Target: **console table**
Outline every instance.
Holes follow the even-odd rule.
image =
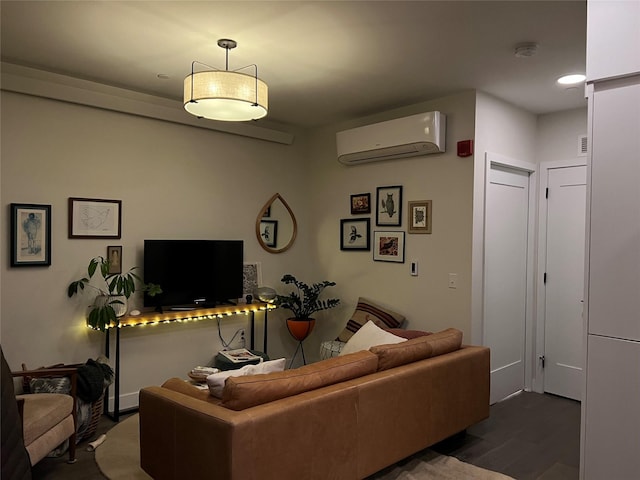
[[[120,388],[119,384],[120,368],[120,329],[131,327],[161,325],[171,323],[184,323],[217,319],[240,314],[248,315],[250,319],[250,349],[254,350],[255,326],[255,312],[264,312],[263,351],[267,354],[267,318],[268,310],[278,308],[274,305],[265,303],[253,303],[238,305],[228,305],[205,309],[183,310],[176,311],[170,310],[163,313],[153,312],[143,313],[137,316],[125,316],[120,318],[118,324],[108,324],[105,333],[105,355],[110,359],[110,341],[111,331],[115,329],[115,347],[114,370],[114,412],[112,416],[108,410],[108,402],[110,386],[105,389],[104,413],[114,421],[119,422],[119,400]]]

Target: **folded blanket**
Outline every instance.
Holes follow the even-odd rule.
[[[98,399],[103,394],[105,386],[112,382],[113,375],[113,371],[109,365],[90,359],[83,365],[78,367],[77,390],[78,397],[88,402],[92,402]]]

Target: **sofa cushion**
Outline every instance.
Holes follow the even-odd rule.
[[[223,389],[227,378],[232,377],[250,375],[263,374],[280,371],[284,371],[286,359],[284,358],[254,364],[246,365],[238,369],[219,372],[207,376],[206,381],[209,388],[210,394],[217,398],[222,398]]]
[[[431,335],[418,337],[399,344],[385,345],[380,345],[371,347],[370,351],[379,356],[378,370],[385,370],[406,364],[451,352],[457,350],[461,347],[462,337],[462,332],[456,329],[451,328]]]
[[[407,341],[406,339],[392,334],[379,327],[371,321],[368,321],[365,325],[356,332],[346,343],[339,355],[341,356],[362,350],[369,350],[372,346],[386,344],[394,344]]]
[[[462,331],[454,328],[449,328],[442,331],[438,332],[426,337],[426,341],[430,342],[433,348],[432,356],[437,356],[457,350],[461,348],[463,335]]]
[[[381,328],[399,328],[405,317],[391,310],[382,307],[369,300],[360,297],[358,301],[356,308],[350,319],[348,320],[347,324],[336,340],[346,342],[365,324],[369,321],[372,321]]]
[[[237,377],[228,377],[223,390],[221,405],[233,410],[241,410],[280,399],[373,373],[377,370],[378,357],[368,351],[361,351],[352,354],[328,359],[316,363],[285,371],[259,375],[253,375]]]

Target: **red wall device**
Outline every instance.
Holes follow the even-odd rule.
[[[465,141],[461,141],[457,142],[457,155],[460,157],[467,157],[472,155],[473,153],[473,140],[463,140]]]

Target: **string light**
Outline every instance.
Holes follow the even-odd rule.
[[[241,314],[248,315],[253,312],[265,311],[277,308],[274,304],[252,304],[247,306],[232,308],[234,307],[220,307],[213,309],[218,311],[205,310],[200,314],[190,316],[171,318],[163,317],[159,314],[148,314],[149,318],[139,317],[128,317],[120,320],[117,325],[111,324],[106,326],[105,329],[147,326],[154,326],[162,324],[167,324],[176,322],[180,323],[213,319],[222,319],[222,318]],[[93,330],[100,330],[88,325],[86,326]],[[175,313],[169,313],[166,315],[171,315]]]

